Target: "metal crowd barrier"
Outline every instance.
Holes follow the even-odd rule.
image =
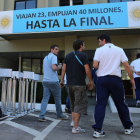
[[[34,74],[34,72],[31,72],[25,71],[22,73],[18,71],[12,71],[12,69],[0,69],[0,77],[2,80],[2,86],[1,101],[1,105],[2,111],[6,114],[11,115],[11,117],[19,117],[24,115],[30,112],[35,110],[36,99],[36,95],[37,81],[39,81],[39,76],[38,74]],[[29,87],[31,87],[30,95],[29,93]],[[18,102],[16,106],[16,96]],[[29,96],[30,98],[30,104],[29,102]],[[19,89],[18,90],[18,91],[15,90]],[[29,106],[30,105],[30,108]]]
[[[2,86],[1,101],[1,107],[2,111],[6,114],[8,114],[9,111],[10,113],[11,105],[11,86],[12,78],[11,80],[12,74],[12,69],[0,69],[0,77],[2,80]]]

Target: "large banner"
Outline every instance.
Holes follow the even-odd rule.
[[[87,5],[71,6],[60,7],[46,8],[42,8],[21,10],[17,10],[5,12],[0,12],[0,34],[18,33],[27,33],[48,32],[64,32],[68,31],[89,30],[110,29],[132,28],[140,28],[140,4],[139,0],[134,2],[122,2],[114,3],[92,4]]]

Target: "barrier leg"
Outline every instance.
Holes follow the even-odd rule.
[[[1,102],[2,103],[1,106],[3,112],[6,113],[7,113],[6,109],[7,111],[6,106],[6,91],[7,79],[5,78],[3,78],[2,83],[2,89]]]
[[[34,95],[33,106],[34,111],[35,110],[36,98],[36,94],[37,82],[35,80],[34,87]]]
[[[11,112],[11,106],[12,108],[11,103],[11,91],[12,83],[12,79],[10,78],[8,79],[7,92],[7,111],[10,112]]]
[[[18,113],[21,113],[21,101],[22,97],[21,99],[22,95],[22,79],[20,77],[19,82],[19,89],[18,102]]]
[[[21,106],[21,111],[24,112],[25,110],[24,104],[25,100],[25,79],[23,79],[22,84],[22,93]]]
[[[26,89],[25,102],[25,111],[28,111],[28,93],[29,85],[29,81],[30,80],[26,79]]]
[[[13,81],[12,94],[12,105],[13,111],[12,113],[15,117],[16,111],[15,103],[16,99],[16,78],[14,76]]]
[[[31,84],[31,91],[30,104],[30,109],[33,110],[33,91],[34,81],[32,79]]]

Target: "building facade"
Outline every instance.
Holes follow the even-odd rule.
[[[42,61],[44,57],[49,51],[50,45],[54,44],[58,44],[61,50],[59,56],[59,62],[63,62],[64,56],[68,53],[73,50],[72,45],[73,41],[78,38],[85,41],[86,51],[85,51],[88,55],[91,64],[92,66],[92,59],[94,55],[94,51],[98,46],[97,36],[102,33],[106,33],[110,35],[114,44],[118,45],[124,49],[128,57],[130,62],[134,59],[136,54],[140,51],[140,4],[140,0],[0,0],[0,27],[3,31],[0,34],[0,67],[7,68],[12,68],[13,70],[26,71],[33,71],[38,74],[42,75]],[[10,11],[17,13],[16,18],[27,20],[31,18],[37,19],[34,25],[32,23],[34,20],[31,21],[26,24],[26,29],[33,28],[35,30],[28,31],[22,30],[23,28],[22,23],[25,21],[18,22],[15,20],[13,20],[13,27],[16,32],[6,32],[5,26],[9,27],[6,19],[1,16]],[[132,22],[132,26],[128,27],[123,24],[127,20],[123,14],[125,14],[124,10],[119,9],[125,7],[125,3],[129,3],[126,5],[134,5],[134,9],[136,9],[134,15],[130,16],[135,22],[136,25],[134,27]],[[34,14],[23,14],[27,11],[29,12],[31,10],[38,11],[38,16],[42,17],[40,10],[47,10],[53,12],[48,12],[48,16],[55,21],[51,21],[43,20],[41,26],[37,16],[36,18]],[[63,22],[69,21],[68,23],[64,23],[66,28],[64,29],[60,27],[60,29],[53,30],[55,26],[59,27],[60,26],[58,22],[63,15],[68,20]],[[81,26],[76,28],[72,27],[77,25],[75,22],[80,15],[75,15],[79,9],[79,14],[84,16],[80,18]],[[101,17],[100,22],[97,15],[95,19],[90,16],[91,13],[95,14],[99,13],[106,18]],[[122,67],[123,79],[128,79],[128,77]],[[104,24],[92,29],[93,22],[95,25],[100,24]],[[47,31],[43,28],[51,26],[51,28]],[[88,9],[88,7],[94,7],[94,12],[93,9]],[[88,13],[84,13],[84,10],[88,11]],[[54,20],[55,16],[57,16],[57,20]],[[81,12],[80,14],[80,8],[83,8]],[[115,26],[112,25],[115,20]],[[114,21],[110,21],[112,17]],[[107,19],[106,14],[109,14]],[[61,16],[57,15],[61,13]],[[101,13],[104,9],[103,14]],[[38,28],[43,27],[39,30]],[[108,24],[108,26],[104,26]]]

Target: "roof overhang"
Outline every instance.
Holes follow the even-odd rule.
[[[89,36],[96,35],[100,32],[102,31],[73,31],[71,32],[54,32],[46,33],[42,33],[38,32],[40,33],[36,33],[20,34],[6,34],[0,35],[0,36],[6,40],[12,40],[27,39],[35,39],[48,38],[52,38],[63,37],[69,35],[84,36]]]
[[[64,37],[65,36],[76,35],[78,37],[96,36],[101,35],[99,34],[105,33],[111,35],[134,35],[139,34],[140,36],[140,29],[116,29],[112,30],[93,30],[81,31],[77,31],[61,32],[49,32],[43,33],[45,32],[40,33],[42,32],[36,33],[32,33],[24,34],[26,33],[20,34],[6,34],[0,35],[0,37],[6,40],[14,40],[29,39],[35,39],[50,38]]]

